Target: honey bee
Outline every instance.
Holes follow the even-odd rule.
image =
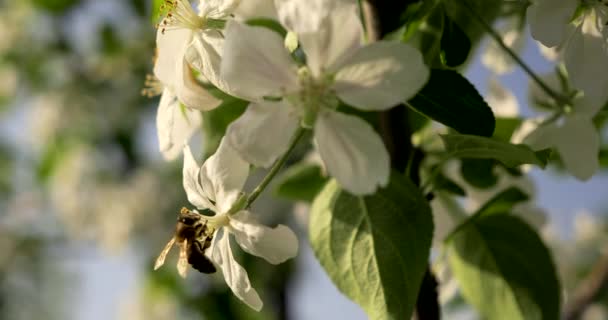
[[[200,213],[191,211],[186,208],[182,208],[178,217],[174,236],[166,245],[157,258],[154,269],[158,269],[163,265],[168,253],[174,245],[179,246],[180,250],[177,265],[178,272],[182,278],[186,276],[188,264],[192,265],[193,268],[203,273],[210,274],[216,272],[216,268],[211,260],[205,256],[205,250],[210,247],[213,236],[212,230],[206,226],[207,222]]]

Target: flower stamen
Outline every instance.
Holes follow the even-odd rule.
[[[147,74],[146,77],[144,84],[144,88],[141,91],[141,95],[150,98],[154,97],[163,93],[164,87],[160,80],[153,75],[151,74]]]
[[[166,0],[161,7],[161,11],[167,11],[166,15],[157,28],[161,28],[162,35],[168,29],[186,28],[192,30],[203,29],[206,23],[206,19],[198,15],[194,10],[188,0]]]

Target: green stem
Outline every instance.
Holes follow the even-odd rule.
[[[560,94],[551,88],[538,76],[534,72],[515,52],[504,43],[501,36],[476,12],[466,0],[461,2],[462,4],[497,43],[513,60],[517,62],[528,75],[550,96],[561,106],[570,105],[570,99]]]
[[[290,154],[293,150],[306,131],[306,129],[299,127],[293,136],[292,140],[288,148],[284,154],[274,163],[272,167],[268,173],[261,182],[251,193],[247,198],[243,207],[248,209],[252,204],[263,191],[272,180],[286,161]]]

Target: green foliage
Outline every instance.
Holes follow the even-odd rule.
[[[263,27],[271,30],[276,32],[281,35],[281,37],[285,38],[287,34],[287,30],[278,22],[276,20],[264,18],[256,18],[252,19],[249,19],[247,22],[248,25],[255,26]]]
[[[483,189],[489,188],[495,185],[498,181],[498,176],[494,172],[495,160],[491,159],[474,159],[466,158],[461,160],[460,172],[463,178],[471,185],[478,188]]]
[[[506,166],[511,167],[515,167],[524,164],[533,164],[543,168],[546,166],[550,152],[546,150],[535,152],[525,145],[517,145],[503,142],[489,138],[470,135],[458,134],[449,134],[441,136],[447,152],[450,157],[459,158],[490,159],[498,160]]]
[[[517,128],[521,125],[522,121],[520,118],[496,118],[496,127],[492,138],[505,142],[509,142],[513,134]]]
[[[456,67],[462,65],[467,59],[472,48],[472,44],[470,40],[463,30],[459,27],[457,23],[450,18],[447,14],[445,14],[444,29],[441,41],[441,59],[444,64],[449,67]]]
[[[555,320],[559,318],[561,292],[555,269],[548,250],[532,228],[515,216],[504,214],[477,214],[464,223],[447,241],[447,250],[450,264],[453,273],[460,284],[464,298],[475,307],[484,318],[500,320],[537,319]]]
[[[212,110],[203,113],[203,124],[202,124],[204,135],[204,149],[205,157],[212,155],[218,147],[221,140],[224,135],[229,124],[235,120],[244,112],[248,102],[246,101],[231,97],[227,97],[220,106]]]
[[[466,194],[465,190],[455,182],[441,173],[440,171],[434,179],[433,185],[435,190],[441,190],[460,196],[465,196]],[[432,171],[437,169],[435,167]]]
[[[457,72],[450,70],[432,69],[430,79],[423,89],[413,98],[408,103],[409,106],[430,118],[456,130],[461,133],[488,137],[492,136],[495,126],[495,120],[491,109],[471,83],[464,77]]]
[[[433,229],[432,216],[427,202],[416,186],[412,182],[400,175],[393,174],[389,185],[373,195],[362,197],[356,197],[340,189],[335,181],[329,182],[313,203],[310,220],[310,240],[316,256],[332,280],[343,293],[362,307],[371,319],[407,319],[411,317],[419,289],[427,264]]]
[[[35,6],[39,8],[47,11],[54,14],[61,14],[70,9],[76,5],[81,1],[79,0],[32,0],[32,2]]]
[[[290,167],[277,178],[277,185],[275,189],[275,194],[281,197],[295,201],[301,201],[312,202],[316,196],[327,182],[328,178],[323,175],[320,167],[314,164],[300,163]]]
[[[482,207],[478,209],[475,215],[489,215],[497,213],[508,213],[512,209],[515,204],[525,201],[529,199],[528,195],[524,193],[519,189],[514,187],[512,187],[504,190],[485,203]]]

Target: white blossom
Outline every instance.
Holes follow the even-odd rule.
[[[286,150],[293,134],[299,126],[313,128],[316,145],[329,173],[347,190],[356,194],[373,193],[377,187],[387,185],[389,177],[389,157],[381,139],[369,124],[357,117],[337,112],[338,99],[364,111],[385,110],[410,98],[424,85],[428,77],[428,71],[419,52],[408,45],[397,42],[379,42],[362,46],[363,31],[355,2],[313,0],[312,1],[282,0],[275,2],[280,22],[289,30],[295,33],[306,56],[306,66],[300,66],[293,60],[279,35],[267,29],[249,26],[233,21],[226,26],[226,40],[221,68],[222,74],[231,85],[232,93],[253,102],[244,114],[228,128],[227,138],[246,160],[255,165],[268,167]],[[264,97],[281,97],[281,101],[270,101]]]
[[[608,21],[608,1],[602,0],[563,0],[557,6],[554,0],[536,0],[528,9],[527,15],[533,37],[547,47],[560,47],[570,80],[575,87],[583,91],[586,97],[594,104],[602,104],[608,99],[608,93],[605,89],[608,85],[608,66],[605,62],[608,57],[608,50],[607,46],[608,32],[606,25]],[[576,13],[580,5],[582,9],[581,14]]]
[[[190,202],[199,209],[214,211],[215,216],[203,216],[207,221],[207,226],[214,230],[212,243],[207,252],[213,262],[219,266],[227,284],[237,297],[254,309],[258,311],[262,308],[263,304],[257,292],[251,285],[246,270],[234,259],[230,243],[230,235],[232,235],[241,248],[248,253],[261,257],[273,264],[278,264],[296,256],[298,249],[298,242],[294,233],[286,226],[282,225],[272,228],[259,224],[248,210],[241,210],[234,214],[228,213],[242,193],[241,190],[248,176],[249,166],[228,143],[223,140],[216,153],[212,156],[200,167],[196,163],[188,146],[184,150],[183,185]]]

